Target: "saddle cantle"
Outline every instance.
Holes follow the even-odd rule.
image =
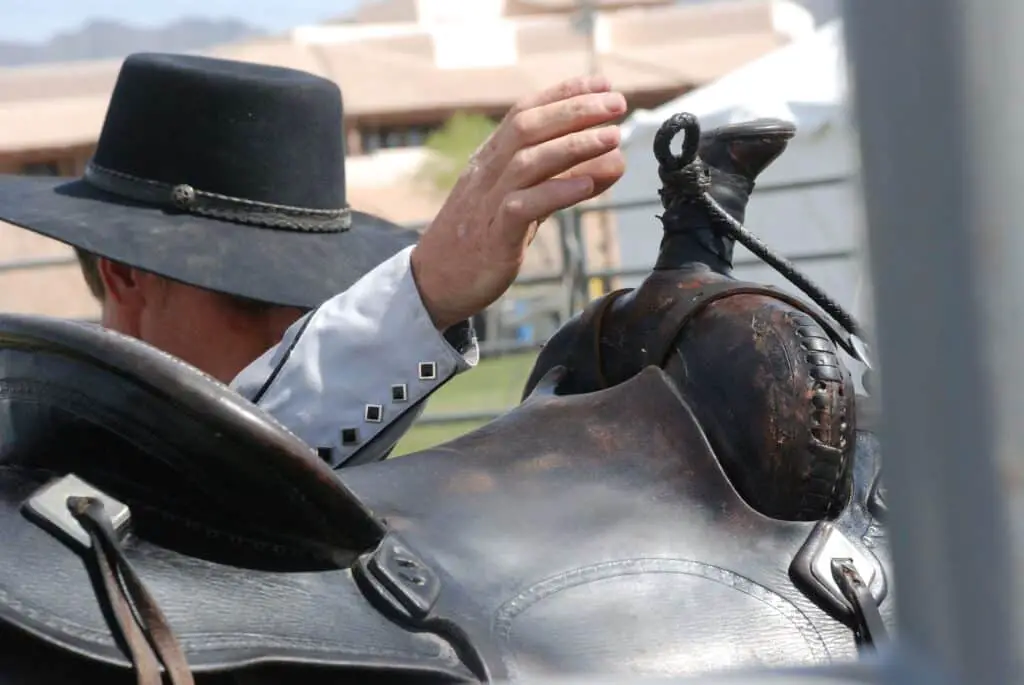
[[[0,398],[8,408],[0,425],[0,463],[6,468],[78,473],[104,490],[121,493],[139,506],[174,515],[214,536],[222,529],[255,545],[285,544],[314,557],[339,558],[341,564],[381,539],[385,528],[324,466],[311,448],[266,414],[202,372],[150,346],[100,327],[40,317],[4,316],[0,322],[0,348],[3,352]],[[139,461],[139,453],[152,456]]]
[[[540,392],[499,420],[431,451],[345,470],[338,482],[313,453],[257,409],[225,393],[223,387],[139,342],[79,324],[23,317],[0,317],[0,532],[8,554],[0,569],[0,638],[0,668],[28,667],[9,646],[31,645],[32,669],[102,668],[105,678],[134,665],[110,620],[87,548],[42,525],[55,484],[76,493],[71,473],[129,510],[130,524],[117,533],[118,552],[162,612],[191,672],[215,679],[217,673],[247,675],[273,667],[295,676],[336,671],[352,676],[476,681],[567,673],[685,674],[753,664],[803,664],[855,658],[857,622],[829,570],[831,559],[848,559],[888,616],[886,576],[867,507],[832,522],[786,522],[763,517],[743,502],[726,479],[693,413],[662,371],[651,367],[618,387],[566,398]]]
[[[197,672],[221,671],[263,662],[319,664],[361,672],[434,673],[461,680],[471,677],[442,638],[402,630],[367,606],[348,569],[358,556],[379,546],[387,530],[310,449],[269,417],[219,383],[147,345],[97,327],[49,319],[11,316],[0,318],[0,535],[7,553],[0,569],[0,621],[65,652],[108,665],[131,667],[122,639],[110,624],[85,544],[60,534],[62,497],[97,494],[61,479],[70,474],[99,490],[111,502],[128,505],[131,527],[120,534],[121,551],[162,610],[190,665]]]

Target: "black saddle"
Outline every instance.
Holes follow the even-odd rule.
[[[757,514],[733,491],[692,412],[661,370],[651,367],[623,384],[591,394],[557,397],[550,378],[524,404],[477,431],[429,451],[333,473],[305,443],[224,386],[142,343],[93,326],[42,318],[0,316],[0,534],[6,555],[0,567],[0,682],[80,682],[85,675],[152,683],[162,669],[176,683],[252,677],[398,679],[476,681],[567,674],[681,675],[755,665],[797,665],[856,659],[858,644],[892,620],[876,438],[859,434],[854,495],[839,519],[816,522],[779,521]]]

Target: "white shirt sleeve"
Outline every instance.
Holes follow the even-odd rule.
[[[411,273],[410,246],[376,268],[348,289],[294,323],[276,345],[243,370],[231,383],[232,388],[263,408],[318,451],[333,466],[341,466],[361,448],[457,374],[476,365],[479,359],[479,344],[469,328],[464,347],[458,350],[436,329],[423,304]]]

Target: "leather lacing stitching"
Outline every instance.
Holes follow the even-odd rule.
[[[132,567],[125,554],[102,503],[96,498],[71,496],[67,501],[68,509],[90,537],[89,559],[94,565],[100,581],[97,596],[102,608],[107,615],[111,630],[127,649],[136,677],[137,685],[162,685],[161,663],[172,685],[194,685],[194,679],[183,650],[159,606]]]
[[[827,499],[831,511],[840,504],[835,500],[843,483],[848,461],[849,427],[843,378],[832,380],[822,373],[815,359],[815,355],[826,357],[832,367],[839,368],[839,361],[835,348],[823,350],[814,348],[812,341],[821,340],[832,343],[830,336],[804,310],[797,313],[789,313],[786,318],[796,329],[801,349],[807,355],[804,360],[808,374],[814,381],[811,393],[809,397],[811,420],[808,449],[827,459],[838,458]],[[838,408],[834,402],[819,406],[819,402],[827,402],[829,386],[834,386],[838,397]],[[801,494],[800,511],[806,511],[810,508],[809,499],[812,493],[805,491]],[[838,418],[839,424],[837,436],[829,429],[834,418]],[[833,417],[832,412],[838,409],[838,417]]]

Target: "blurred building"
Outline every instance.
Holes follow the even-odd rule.
[[[630,108],[653,108],[813,30],[814,20],[800,5],[782,0],[724,0],[687,5],[664,0],[592,0],[588,4],[566,0],[381,0],[367,3],[351,18],[296,28],[284,35],[208,50],[209,55],[294,67],[336,80],[345,98],[351,205],[401,223],[422,224],[430,220],[444,198],[413,178],[425,156],[424,141],[456,111],[470,111],[498,119],[518,98],[566,77],[597,70],[628,96]],[[92,153],[121,60],[0,69],[0,173],[78,176]],[[61,316],[88,317],[96,313],[67,248],[0,224],[0,310],[40,312]],[[528,273],[557,273],[562,254],[556,231],[543,231],[530,255]],[[586,230],[589,262],[600,269],[615,265],[614,230]],[[35,268],[11,269],[11,261],[35,260]]]

